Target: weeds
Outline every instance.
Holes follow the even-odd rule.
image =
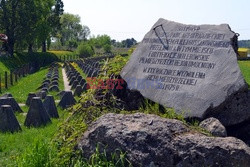
[[[18,157],[17,162],[18,167],[52,167],[52,160],[54,155],[53,151],[55,150],[51,148],[51,145],[49,145],[48,141],[45,140],[35,139],[31,146],[27,148],[23,154],[22,153],[20,157]]]
[[[75,167],[129,167],[127,166],[132,167],[132,165],[126,157],[126,153],[124,153],[120,150],[118,149],[113,153],[110,155],[107,154],[106,149],[103,149],[103,151],[100,150],[99,143],[96,148],[95,153],[92,154],[88,160],[87,159],[83,160],[77,160],[74,166]]]

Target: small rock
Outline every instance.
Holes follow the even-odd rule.
[[[225,137],[227,136],[227,132],[226,129],[221,123],[218,119],[211,117],[207,119],[205,119],[205,120],[201,122],[199,126],[203,128],[212,134],[212,135],[220,137]]]

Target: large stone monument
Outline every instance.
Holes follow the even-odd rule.
[[[125,79],[130,89],[139,90],[143,96],[168,107],[173,107],[177,113],[185,114],[185,117],[195,117],[203,119],[212,116],[219,119],[226,126],[238,124],[250,118],[250,113],[247,101],[247,85],[242,75],[237,63],[237,34],[233,32],[227,24],[215,25],[187,25],[162,19],[159,19],[150,30],[136,49],[127,64],[123,69],[121,73],[122,78]]]

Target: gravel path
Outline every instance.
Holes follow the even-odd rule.
[[[67,78],[66,73],[64,68],[62,68],[62,72],[64,84],[64,90],[66,91],[70,91],[71,90],[71,86],[70,86]]]

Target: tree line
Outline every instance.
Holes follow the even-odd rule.
[[[111,52],[111,47],[124,47],[129,48],[138,42],[133,38],[124,40],[120,42],[110,38],[108,35],[104,35],[90,36],[90,30],[88,26],[82,25],[80,16],[68,13],[64,13],[64,5],[62,0],[0,0],[0,34],[6,34],[9,41],[3,44],[4,49],[13,57],[14,51],[21,51],[28,50],[28,52],[32,52],[35,50],[40,49],[45,52],[52,47],[57,50],[78,50],[79,53],[86,53],[86,56],[90,56],[94,54],[96,50],[101,50],[107,53]]]
[[[8,36],[8,42],[4,44],[6,49],[11,56],[13,56],[14,48],[19,49],[23,49],[28,48],[29,52],[32,52],[34,45],[42,46],[42,49],[45,53],[46,49],[46,43],[49,43],[51,36],[54,36],[60,27],[60,17],[63,13],[63,2],[60,0],[1,0],[0,5],[0,28],[1,32],[2,32]]]
[[[239,40],[238,43],[238,47],[241,48],[250,48],[250,40]]]

